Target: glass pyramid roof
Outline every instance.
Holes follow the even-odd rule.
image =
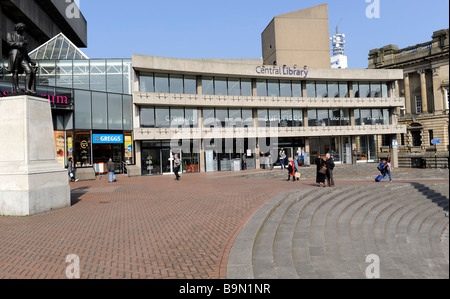
[[[34,60],[85,60],[90,59],[77,47],[62,33],[60,33],[45,43],[29,53],[30,58]]]

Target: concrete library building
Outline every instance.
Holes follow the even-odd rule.
[[[327,3],[274,17],[262,34],[262,59],[183,59],[136,55],[132,56],[133,137],[135,148],[135,163],[143,175],[162,174],[173,172],[172,158],[175,153],[182,159],[183,172],[207,172],[241,170],[245,159],[247,169],[260,169],[279,165],[279,152],[283,149],[287,157],[299,156],[301,164],[310,165],[317,154],[331,153],[337,163],[378,162],[382,147],[390,149],[394,167],[397,163],[397,136],[406,133],[406,125],[398,124],[398,112],[405,104],[405,99],[397,96],[398,81],[403,79],[403,71],[395,69],[341,69],[331,68],[328,11]]]

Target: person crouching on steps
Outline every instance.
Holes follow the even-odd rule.
[[[288,164],[287,168],[288,172],[288,177],[287,181],[291,180],[290,179],[291,174],[292,175],[292,179],[295,183],[295,166],[292,158],[289,158],[288,160]]]

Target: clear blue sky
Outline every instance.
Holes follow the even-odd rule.
[[[449,28],[449,0],[422,1],[418,0],[378,0],[380,4],[379,18],[367,18],[365,9],[372,4],[362,0],[331,0],[327,1],[309,0],[229,0],[225,1],[201,0],[175,0],[171,1],[137,0],[120,1],[116,0],[80,0],[81,10],[88,22],[88,49],[81,49],[91,58],[131,58],[132,54],[138,54],[178,58],[262,58],[261,33],[273,18],[277,15],[321,4],[328,3],[330,26],[330,37],[335,31],[335,27],[339,24],[340,32],[346,33],[346,51],[350,68],[367,68],[367,59],[369,50],[391,44],[395,44],[402,48],[431,40],[433,31]]]

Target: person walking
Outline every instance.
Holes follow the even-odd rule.
[[[317,166],[316,177],[316,182],[319,188],[320,187],[322,183],[324,188],[325,186],[326,172],[323,172],[322,170],[325,166],[326,168],[326,161],[324,156],[323,159],[319,153],[316,155],[315,164]]]
[[[110,183],[115,182],[117,182],[115,175],[115,165],[111,158],[110,158],[107,164],[107,166],[109,177],[109,181]]]
[[[388,161],[384,161],[385,164],[384,169],[383,181],[384,183],[389,175],[390,184],[391,182],[392,184],[391,167],[391,163],[389,162],[390,158]]]
[[[288,161],[288,166],[287,168],[288,172],[288,176],[287,181],[291,180],[290,179],[290,176],[292,176],[292,181],[295,182],[295,165],[292,158],[289,158]]]
[[[180,177],[178,173],[180,169],[181,163],[180,159],[179,159],[177,154],[175,154],[174,157],[174,173],[176,177],[175,180],[180,180]]]
[[[67,166],[68,170],[68,174],[70,178],[71,182],[78,182],[79,180],[75,178],[75,174],[74,171],[72,158],[69,158],[68,160],[68,164]]]
[[[335,164],[333,159],[330,154],[331,153],[327,153],[326,156],[326,164],[327,170],[326,175],[327,183],[329,187],[333,187],[335,185],[333,175],[333,170],[335,166]]]
[[[281,148],[279,153],[279,157],[282,171],[285,167],[285,161],[284,163],[286,156],[283,148]]]
[[[294,160],[293,160],[295,168],[294,173],[295,175],[299,170],[299,158],[297,155]],[[295,180],[299,180],[299,177],[294,176],[295,179],[293,180],[297,179]]]
[[[242,157],[242,168],[243,170],[247,170],[247,157],[245,152]]]

